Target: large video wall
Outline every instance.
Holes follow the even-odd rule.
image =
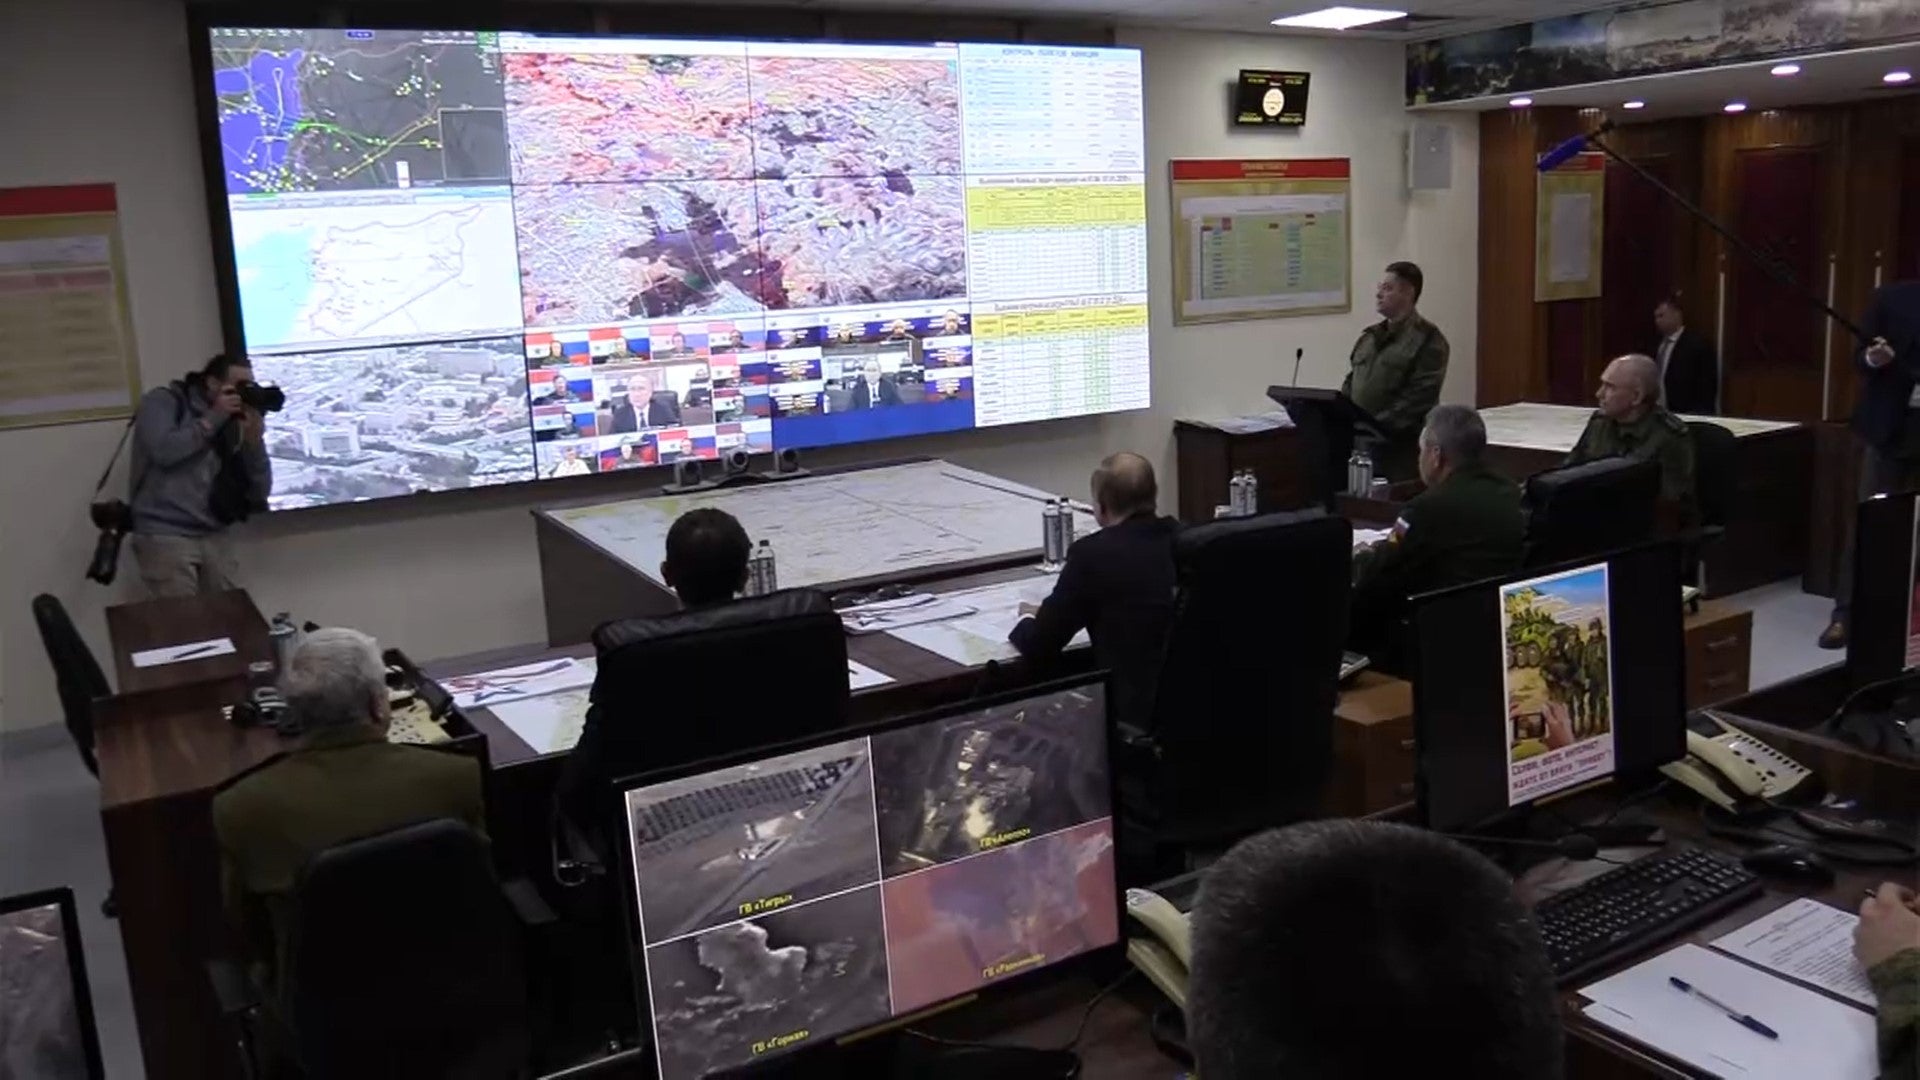
[[[1149,388],[1141,68],[1137,50],[990,44],[877,45],[558,37],[518,33],[216,28],[210,30],[218,167],[227,195],[238,308],[256,378],[285,388],[289,405],[268,425],[277,509],[718,458],[736,448],[767,452],[1147,407]]]

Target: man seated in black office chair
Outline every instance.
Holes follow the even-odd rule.
[[[1198,1074],[1210,1080],[1267,1080],[1276,1076],[1339,1080],[1427,1074],[1440,1062],[1446,1074],[1483,1080],[1553,1080],[1563,1074],[1562,1032],[1551,970],[1539,932],[1514,894],[1511,880],[1487,859],[1444,837],[1404,825],[1327,819],[1266,832],[1242,841],[1207,872],[1192,917],[1192,971],[1186,1017]]]
[[[1418,472],[1427,489],[1408,504],[1387,539],[1356,550],[1352,566],[1353,598],[1349,645],[1391,671],[1395,667],[1393,640],[1409,596],[1514,572],[1521,566],[1526,535],[1519,486],[1482,463],[1488,439],[1483,421],[1471,407],[1449,403],[1432,409],[1418,438]]]
[[[674,590],[684,608],[698,609],[732,601],[746,586],[752,545],[746,531],[733,516],[715,508],[699,508],[681,515],[670,528],[666,540],[666,556],[660,568],[662,580]]]
[[[463,822],[484,836],[485,826],[480,773],[474,759],[386,741],[390,713],[384,663],[375,640],[354,630],[331,628],[311,632],[294,653],[281,682],[288,706],[308,732],[298,748],[236,781],[214,798],[212,808],[228,915],[246,938],[251,972],[271,1002],[278,997],[285,960],[294,884],[306,865],[318,853],[342,843],[441,817]]]
[[[1175,590],[1173,543],[1179,524],[1157,514],[1157,486],[1152,465],[1139,454],[1120,452],[1105,458],[1091,476],[1091,491],[1098,532],[1074,542],[1050,596],[1039,606],[1021,605],[1025,617],[1011,630],[1010,641],[1025,658],[1046,658],[1058,655],[1079,631],[1088,630],[1100,666],[1113,672],[1117,717],[1139,725],[1151,703],[1150,689],[1159,666]]]

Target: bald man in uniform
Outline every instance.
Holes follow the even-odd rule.
[[[1105,458],[1091,476],[1091,495],[1100,531],[1073,542],[1052,593],[1038,608],[1022,604],[1023,619],[1013,628],[1009,639],[1024,658],[1048,658],[1059,654],[1079,631],[1088,630],[1100,667],[1113,671],[1116,714],[1122,721],[1144,726],[1151,703],[1151,689],[1171,615],[1175,583],[1173,545],[1179,527],[1174,520],[1157,514],[1157,486],[1152,465],[1139,454],[1120,452]]]
[[[1571,466],[1610,457],[1657,461],[1661,474],[1661,498],[1689,517],[1695,508],[1695,462],[1691,432],[1685,423],[1660,404],[1660,375],[1657,363],[1645,354],[1628,354],[1612,360],[1603,372],[1597,398],[1599,405],[1565,463]]]

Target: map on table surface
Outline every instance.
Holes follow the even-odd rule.
[[[1479,410],[1487,428],[1489,445],[1566,453],[1571,451],[1595,410],[1585,406],[1571,406],[1531,402],[1523,402]],[[1707,422],[1726,428],[1738,439],[1785,430],[1800,426],[1797,422],[1732,417],[1680,414],[1682,420]]]
[[[579,742],[590,703],[591,688],[582,686],[540,696],[519,699],[488,706],[500,721],[537,753],[548,754],[569,751]]]
[[[980,666],[992,661],[1009,661],[1019,655],[1007,638],[1022,616],[1018,606],[1023,603],[1038,605],[1051,593],[1055,577],[1037,574],[1031,578],[945,594],[948,598],[974,609],[974,614],[888,631],[894,636],[967,667]],[[1069,642],[1069,649],[1091,643],[1084,629]]]
[[[937,460],[745,487],[546,511],[547,516],[658,584],[667,530],[682,513],[702,507],[718,507],[738,519],[754,542],[768,540],[775,554],[779,587],[815,587],[906,572],[940,564],[1015,555],[1040,548],[1042,511],[1046,492]],[[1075,510],[1076,535],[1086,535],[1095,528],[1090,514]]]

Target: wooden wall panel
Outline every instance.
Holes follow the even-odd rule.
[[[1901,279],[1920,278],[1920,134],[1903,139],[1901,160],[1897,175],[1900,195],[1897,213],[1897,248],[1894,261],[1897,277]]]
[[[1476,403],[1483,407],[1541,398],[1545,382],[1532,370],[1535,197],[1534,144],[1536,139],[1531,111],[1501,110],[1481,114],[1479,198],[1479,263],[1476,383]]]

